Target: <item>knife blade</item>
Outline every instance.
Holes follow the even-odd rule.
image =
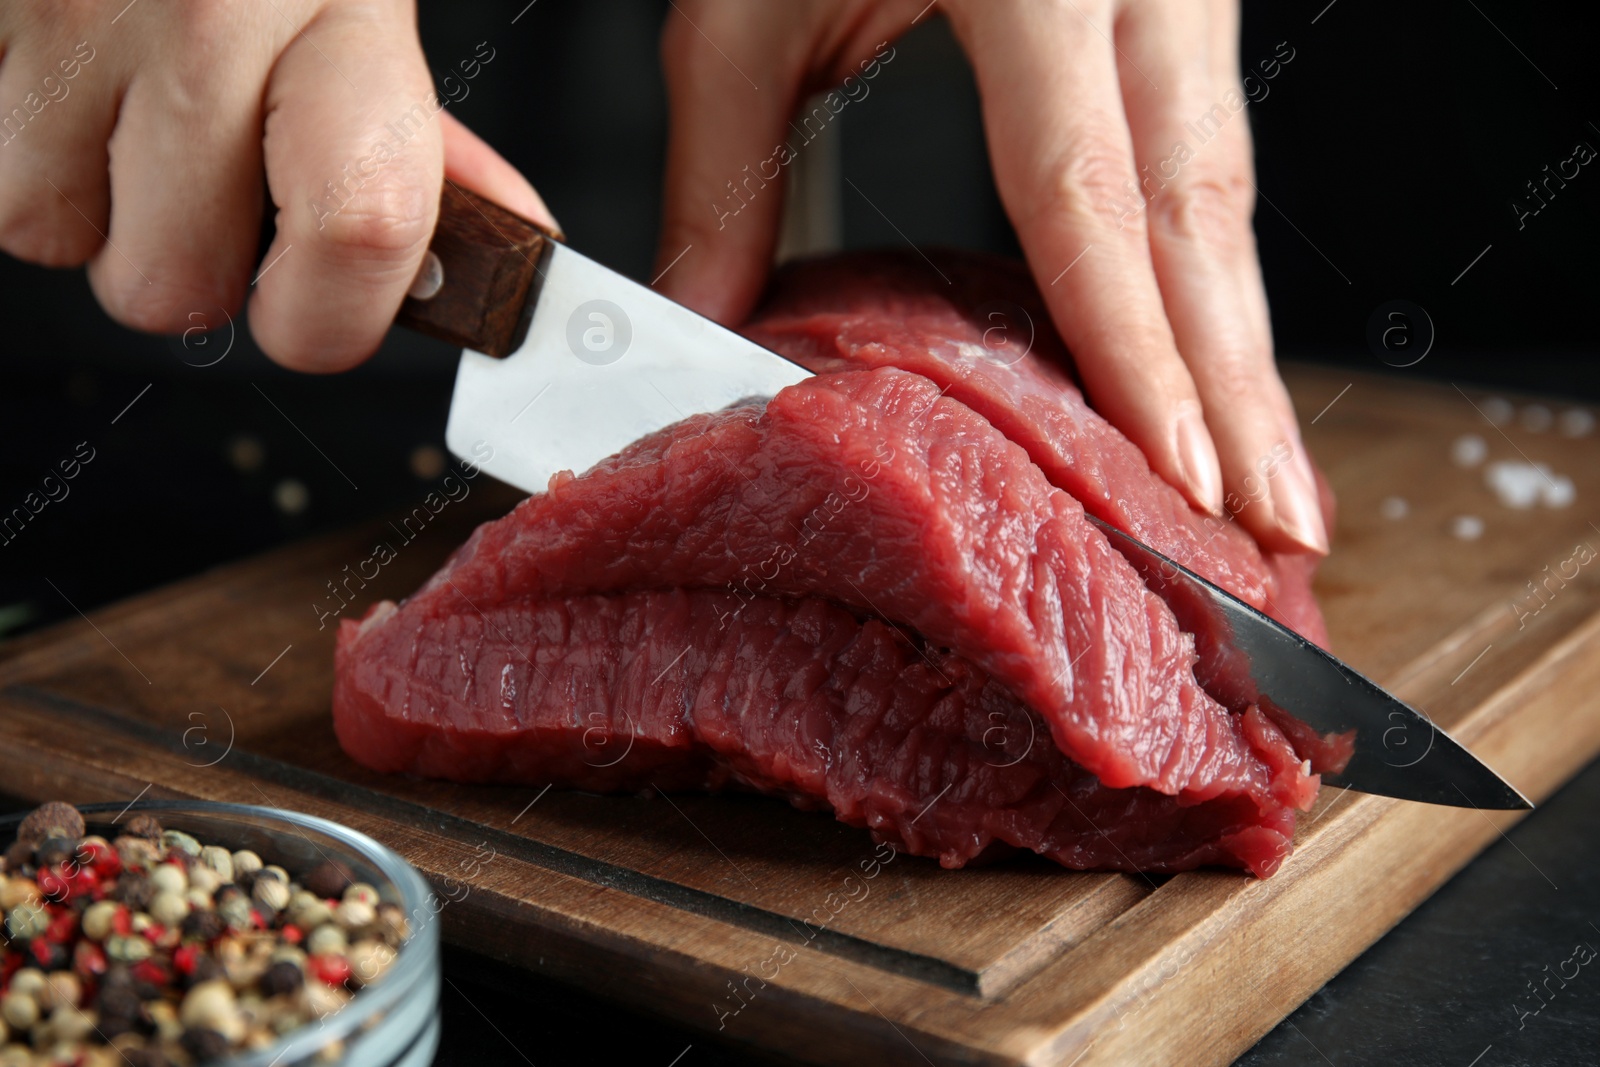
[[[1208,691],[1232,708],[1255,703],[1275,706],[1322,733],[1355,732],[1354,753],[1341,774],[1323,776],[1326,783],[1353,790],[1434,804],[1502,810],[1530,810],[1532,803],[1430,719],[1316,645],[1231,594],[1112,525],[1089,516],[1159,597],[1169,605],[1183,630],[1196,635],[1196,675]]]
[[[747,397],[767,397],[812,375],[808,370],[571,250],[555,234],[447,182],[425,284],[414,288],[396,321],[463,346],[445,439],[453,454],[528,492],[543,492],[558,471],[582,472],[640,438],[697,413],[716,411]],[[1496,809],[1530,809],[1522,795],[1422,714],[1302,637],[1126,533],[1090,515],[1197,642],[1197,678],[1229,707],[1272,704],[1322,733],[1355,732],[1355,752],[1343,772],[1323,779],[1344,788],[1430,803]]]
[[[425,299],[408,298],[398,321],[463,343],[446,432],[446,444],[454,454],[529,492],[544,492],[552,475],[565,470],[580,473],[646,435],[695,414],[716,411],[748,397],[767,397],[812,375],[810,371],[578,253],[534,225],[452,185],[447,184],[432,250],[442,279],[456,281]],[[464,317],[460,280],[485,278],[503,301],[520,302],[511,316],[494,307],[471,307]],[[450,332],[438,329],[442,318],[452,319]],[[437,303],[448,297],[458,301],[454,308]]]

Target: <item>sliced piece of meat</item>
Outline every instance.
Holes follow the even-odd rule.
[[[459,599],[456,612],[407,621],[391,606],[341,627],[335,702],[340,743],[374,769],[484,782],[550,782],[597,791],[750,789],[787,798],[802,808],[824,807],[901,849],[955,867],[1021,849],[1075,868],[1169,871],[1222,863],[1268,876],[1288,853],[1294,817],[1280,805],[1234,794],[1195,805],[1145,788],[1111,789],[1057,750],[1042,719],[972,663],[823,600],[756,599],[730,619],[721,593],[678,590],[499,604],[480,613]],[[1282,771],[1293,773],[1299,757],[1252,709],[1241,721]]]
[[[1143,453],[1090,407],[1069,375],[1070,362],[1023,264],[997,257],[931,250],[929,254],[950,284],[931,284],[929,266],[916,253],[888,251],[800,262],[785,267],[768,300],[746,332],[752,339],[820,373],[863,367],[892,366],[927,377],[1023,447],[1052,483],[1077,498],[1091,514],[1124,530],[1325,647],[1327,632],[1303,571],[1306,556],[1265,556],[1238,523],[1193,509],[1177,490],[1153,474]]]

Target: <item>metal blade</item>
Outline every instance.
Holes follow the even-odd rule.
[[[697,413],[716,411],[747,397],[767,397],[810,376],[809,371],[553,241],[524,344],[504,360],[465,350],[461,355],[446,435],[449,449],[461,458],[528,492],[544,492],[552,475],[565,469],[579,474],[643,436]]]
[[[1145,580],[1147,586],[1165,600],[1184,629],[1195,634],[1199,661],[1195,675],[1224,703],[1237,708],[1256,702],[1275,705],[1321,733],[1355,732],[1355,752],[1342,774],[1324,777],[1326,783],[1369,793],[1436,804],[1507,810],[1532,809],[1530,801],[1423,715],[1317,646],[1217,586],[1114,527],[1090,516]]]

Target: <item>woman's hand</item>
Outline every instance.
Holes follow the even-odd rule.
[[[378,347],[419,267],[435,223],[442,178],[447,176],[548,226],[554,223],[537,194],[511,166],[444,111],[421,50],[410,0],[280,0],[246,4],[5,0],[0,18],[0,250],[51,267],[86,264],[94,293],[113,318],[131,327],[163,333],[216,325],[238,310],[254,277],[249,321],[260,346],[276,361],[302,371],[334,371],[354,365]],[[493,57],[486,44],[476,54],[447,58],[450,74],[440,85],[447,96]],[[278,228],[272,248],[257,262],[264,170]]]
[[[1207,512],[1232,512],[1268,549],[1327,552],[1327,537],[1313,478],[1286,392],[1275,370],[1268,314],[1251,224],[1254,200],[1250,138],[1237,54],[1238,18],[1236,0],[939,0],[976,72],[996,182],[1042,292],[1096,407],[1143,449],[1155,470]],[[743,0],[677,0],[662,40],[672,119],[660,270],[691,243],[694,249],[661,278],[663,291],[723,321],[739,321],[759,296],[776,241],[781,205],[776,189],[751,198],[733,221],[719,213],[730,187],[790,136],[788,124],[803,97],[854,77],[925,10],[926,0],[799,0],[756,7]]]

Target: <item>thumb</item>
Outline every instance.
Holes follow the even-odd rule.
[[[723,323],[735,324],[747,314],[762,291],[776,244],[782,204],[783,171],[796,152],[786,140],[788,120],[795,103],[798,75],[751,56],[780,50],[761,48],[751,34],[756,27],[725,23],[695,25],[676,9],[663,30],[662,54],[670,114],[662,231],[653,284],[668,297]]]

